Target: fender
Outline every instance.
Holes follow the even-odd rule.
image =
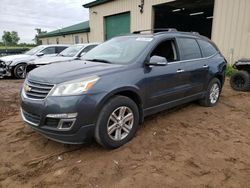
[[[9,65],[7,66],[11,68],[17,66],[19,64],[27,64],[27,62],[19,61],[14,61]]]
[[[120,93],[125,92],[130,92],[136,95],[137,96],[137,100],[139,100],[139,104],[137,104],[139,108],[140,116],[140,122],[144,121],[143,120],[144,115],[143,114],[143,95],[140,90],[137,86],[124,86],[111,91],[112,92],[106,93],[106,94],[101,100],[98,105],[96,115],[98,115],[105,104],[106,102],[114,96]]]

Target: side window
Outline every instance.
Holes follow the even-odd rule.
[[[86,53],[98,45],[89,45],[91,46],[87,46],[86,49],[85,47],[81,53],[82,55],[82,53]]]
[[[176,48],[175,41],[173,40],[167,40],[163,42],[162,42],[155,48],[151,54],[151,57],[155,55],[158,56],[164,57],[166,58],[168,62],[173,62],[178,60]]]
[[[41,52],[45,54],[55,54],[56,52],[55,47],[48,47],[43,50]]]
[[[186,60],[197,59],[202,57],[200,49],[198,44],[195,39],[187,38],[179,38],[178,40],[178,44],[179,44],[181,60]]]
[[[217,53],[218,51],[212,44],[206,41],[198,39],[199,40],[197,40],[200,47],[202,51],[203,57],[208,57],[213,55]]]
[[[61,52],[68,47],[60,46],[60,47],[56,47],[56,53],[60,53]]]

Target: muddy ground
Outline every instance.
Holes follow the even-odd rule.
[[[128,144],[116,150],[106,150],[94,143],[80,146],[73,146],[61,144],[49,140],[34,132],[23,123],[19,114],[18,94],[22,81],[12,80],[0,80],[0,187],[6,188],[21,187],[119,187],[202,187],[210,188],[215,187],[250,187],[250,93],[233,92],[227,83],[223,91],[220,103],[215,108],[204,108],[195,103],[191,103],[182,107],[155,115],[147,119],[134,139]]]

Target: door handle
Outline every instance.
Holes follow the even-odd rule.
[[[208,68],[209,66],[205,64],[204,66],[203,64],[203,68]]]
[[[185,71],[183,69],[179,69],[178,68],[177,73],[181,73]]]

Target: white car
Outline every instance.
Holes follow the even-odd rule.
[[[41,66],[50,64],[55,63],[64,62],[78,59],[85,55],[86,53],[98,45],[100,44],[98,43],[88,43],[84,44],[79,44],[73,45],[64,50],[56,56],[52,57],[44,57],[37,59],[33,61],[28,62],[26,69],[26,73],[27,73],[36,68]]]
[[[32,60],[38,59],[45,56],[50,57],[55,56],[70,46],[71,45],[41,45],[36,47],[35,47],[23,54],[17,55],[13,55],[5,56],[0,58],[0,65],[3,65],[2,69],[0,72],[0,77],[5,76],[14,76],[14,77],[19,79],[21,78],[25,78],[25,71],[27,63]]]

